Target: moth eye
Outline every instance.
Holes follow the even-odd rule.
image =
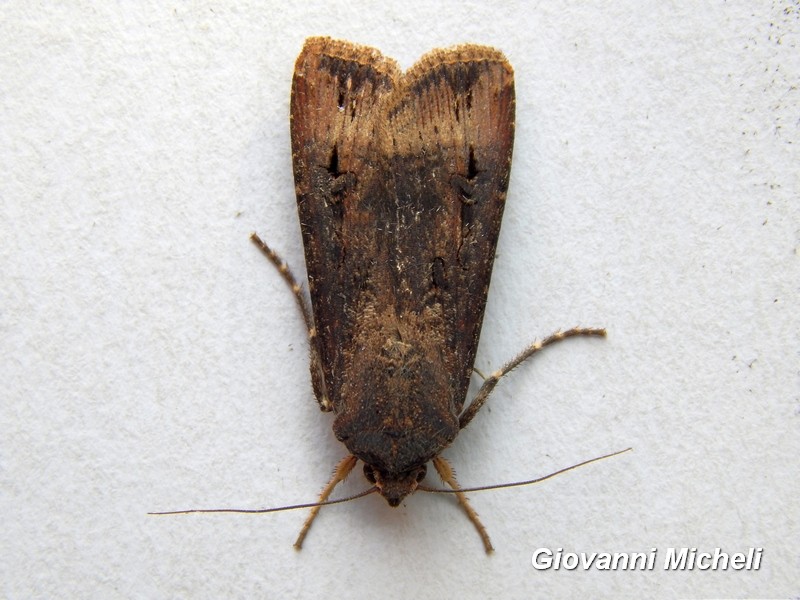
[[[416,482],[418,483],[422,481],[426,476],[427,470],[427,466],[423,465],[416,475]]]
[[[376,480],[373,468],[369,465],[365,464],[363,468],[364,476],[370,483],[375,484]]]

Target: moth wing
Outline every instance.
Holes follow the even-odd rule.
[[[493,49],[472,44],[429,53],[408,71],[387,105],[392,166],[398,225],[395,232],[395,269],[402,274],[400,301],[407,304],[400,310],[419,311],[421,306],[437,305],[443,316],[444,360],[450,373],[456,412],[463,404],[475,358],[509,178],[513,144],[515,102],[513,72],[503,54]]]
[[[309,38],[296,62],[291,99],[291,137],[297,201],[305,252],[306,264],[317,336],[312,342],[318,351],[327,393],[335,404],[340,395],[341,375],[345,370],[345,356],[357,329],[355,318],[361,298],[352,291],[367,289],[374,274],[369,264],[376,259],[375,231],[379,226],[374,210],[375,204],[386,203],[389,185],[381,140],[385,129],[385,102],[401,76],[398,65],[374,49],[329,38]]]

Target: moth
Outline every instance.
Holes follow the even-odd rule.
[[[324,503],[337,485],[362,461],[365,477],[392,507],[421,487],[429,461],[449,486],[479,533],[487,552],[493,551],[490,539],[441,453],[472,420],[502,376],[545,346],[575,335],[604,336],[605,330],[573,328],[531,345],[487,378],[470,404],[465,403],[476,353],[509,180],[514,133],[515,92],[513,70],[501,51],[472,44],[430,51],[404,74],[396,62],[372,48],[322,37],[308,38],[296,62],[291,95],[291,140],[296,196],[305,253],[310,303],[288,266],[256,235],[251,236],[291,286],[308,328],[312,386],[321,410],[334,413],[333,432],[348,451],[319,498]],[[299,549],[320,506],[314,507],[295,544]]]
[[[501,51],[471,44],[430,51],[406,72],[376,49],[323,37],[308,38],[296,63],[291,92],[291,140],[296,193],[308,280],[308,295],[284,261],[254,233],[251,237],[290,286],[308,329],[312,387],[321,411],[333,413],[333,433],[348,450],[315,504],[263,509],[199,509],[149,514],[208,512],[262,513],[312,506],[294,546],[300,548],[321,506],[343,500],[328,500],[333,490],[360,462],[371,487],[357,496],[378,492],[392,507],[417,490],[443,491],[423,484],[429,462],[451,490],[479,533],[487,553],[493,550],[489,535],[463,492],[537,482],[620,452],[585,461],[531,481],[462,489],[442,453],[473,419],[503,376],[546,346],[573,336],[606,336],[601,328],[571,328],[532,344],[486,378],[471,402],[467,400],[509,180],[513,144],[515,103],[513,70]]]

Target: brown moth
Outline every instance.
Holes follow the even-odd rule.
[[[475,358],[508,185],[513,145],[515,100],[513,70],[500,51],[475,44],[430,51],[404,74],[394,61],[372,48],[316,36],[307,40],[296,63],[291,96],[291,140],[298,210],[304,244],[311,308],[288,267],[255,234],[253,239],[276,265],[293,289],[309,329],[312,385],[321,410],[334,412],[333,431],[350,453],[339,465],[320,498],[321,503],[361,460],[365,476],[392,507],[419,488],[430,460],[446,484],[459,491],[452,469],[440,455],[479,410],[500,377],[544,346],[573,335],[606,335],[603,329],[571,329],[533,345],[488,378],[466,410],[464,406]],[[487,552],[493,550],[488,535],[462,492],[457,498],[478,530]],[[315,506],[295,545],[299,548],[319,508]]]
[[[298,210],[304,245],[310,300],[286,264],[255,233],[251,237],[290,285],[309,332],[312,386],[321,410],[334,413],[333,432],[350,453],[340,462],[316,504],[260,509],[198,509],[150,514],[221,513],[262,513],[305,507],[313,508],[294,545],[299,549],[321,506],[344,500],[327,500],[333,490],[361,460],[370,488],[355,498],[377,491],[394,507],[415,490],[442,491],[422,485],[429,461],[450,487],[480,535],[487,553],[493,550],[488,534],[463,492],[534,483],[621,452],[585,461],[531,481],[462,490],[442,452],[471,421],[502,377],[544,347],[572,336],[605,336],[605,329],[573,328],[532,344],[486,379],[471,403],[465,404],[476,353],[508,185],[513,143],[515,97],[512,68],[501,52],[484,46],[464,45],[429,52],[403,75],[396,62],[372,48],[321,37],[309,38],[296,62],[291,99],[291,139]]]

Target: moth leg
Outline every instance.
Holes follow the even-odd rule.
[[[462,507],[470,520],[476,528],[482,540],[486,553],[489,554],[493,552],[493,547],[486,529],[479,519],[477,514],[469,503],[465,494],[460,491],[460,486],[457,481],[453,470],[448,461],[440,456],[433,458],[433,464],[441,478],[447,484],[454,490],[459,503]]]
[[[358,460],[354,455],[349,455],[340,461],[336,467],[332,477],[321,493],[318,502],[325,502],[329,497],[336,485],[344,480],[354,468]],[[300,532],[294,544],[295,549],[300,550],[304,540],[309,530],[321,507],[313,507]]]
[[[302,287],[293,274],[285,261],[266,244],[255,232],[249,237],[276,268],[281,276],[290,288],[300,310],[308,332],[310,350],[311,372],[313,389],[321,410],[329,412],[333,407],[326,393],[321,366],[321,360],[316,344],[316,331],[314,324],[312,311],[309,303],[302,291]]]
[[[557,332],[541,341],[537,341],[529,346],[514,358],[486,378],[474,399],[459,418],[460,429],[466,427],[474,417],[483,405],[501,378],[529,358],[547,346],[571,337],[580,336],[589,336],[606,337],[606,330],[601,328],[574,328],[561,332]]]

